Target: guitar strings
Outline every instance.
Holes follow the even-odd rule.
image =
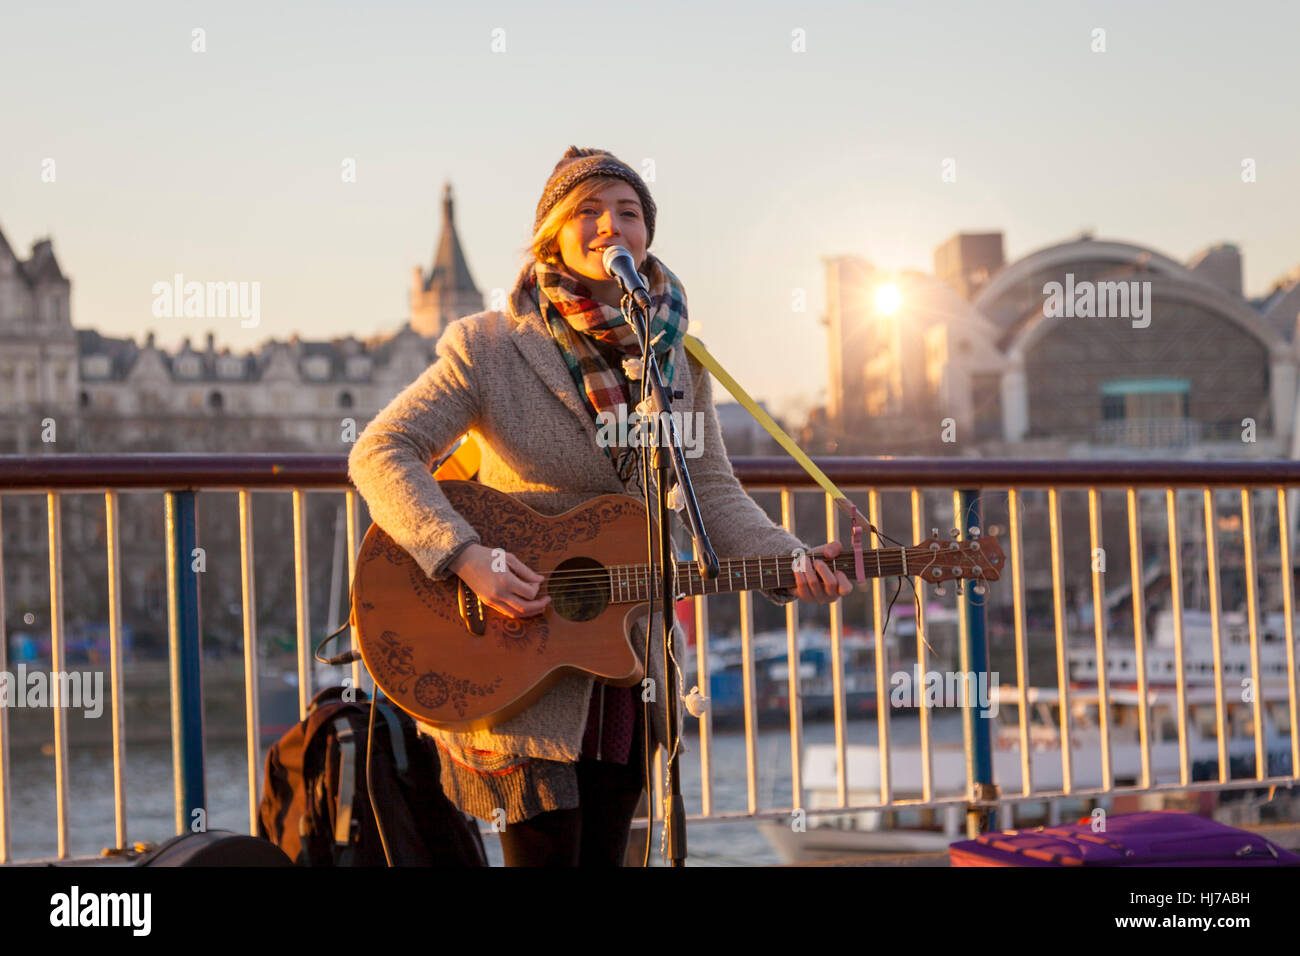
[[[547,577],[569,580],[578,580],[584,577],[593,580],[608,578],[609,571],[621,569],[646,569],[646,564],[634,565],[611,565],[598,569],[576,569],[567,571],[553,570]],[[903,570],[897,549],[876,549],[869,553],[880,554],[880,559],[876,563],[880,568],[898,566],[900,574]],[[728,570],[734,570],[738,561],[743,568],[748,562],[759,562],[759,573],[764,572],[761,563],[775,557],[784,560],[786,555],[745,558],[724,559],[718,563],[726,566]],[[830,560],[817,555],[809,555],[825,561],[836,570],[852,570],[854,566],[853,554],[842,554]],[[924,557],[936,554],[935,549],[917,547],[906,550],[908,557]],[[678,567],[698,569],[694,561],[679,562]],[[864,565],[870,562],[864,553]]]
[[[547,580],[568,584],[587,584],[598,585],[603,590],[606,583],[619,588],[644,580],[647,573],[646,565],[613,565],[600,569],[577,569],[569,571],[554,571],[547,575]],[[888,549],[880,549],[881,559],[877,561],[878,577],[907,575],[907,569],[896,553]],[[759,561],[759,566],[754,571],[759,578],[772,571],[761,566],[762,558],[731,559],[721,562],[730,577],[748,577],[748,561]],[[694,562],[683,562],[678,564],[680,578],[688,582],[705,581]],[[835,571],[849,571],[854,569],[853,555],[841,556],[826,560]],[[929,548],[914,548],[907,551],[910,557],[931,557],[925,568],[932,566],[936,552]],[[741,562],[741,571],[736,570],[736,561]],[[783,570],[778,562],[776,569],[779,573]]]
[[[616,599],[620,591],[634,593],[636,601],[651,584],[651,570],[645,565],[612,565],[596,569],[555,570],[545,576],[544,583],[556,582],[565,586],[563,593],[569,597],[586,598],[591,597]],[[876,555],[876,578],[918,576],[925,580],[924,574],[941,555],[957,552],[970,555],[970,549],[936,548],[930,545],[896,549],[887,548],[871,549],[864,557],[864,565],[869,562],[868,554]],[[720,562],[720,571],[726,571],[726,580],[741,579],[747,590],[767,590],[795,587],[798,581],[784,578],[779,560],[774,569],[764,569],[761,563],[769,557],[725,559]],[[708,595],[707,585],[694,561],[677,562],[680,586],[687,587],[689,594]],[[855,557],[850,551],[829,559],[819,555],[811,555],[826,561],[834,571],[855,571]],[[983,554],[976,552],[972,558],[976,573],[970,576],[971,580],[987,579],[981,567]],[[756,588],[747,586],[750,561],[758,562]],[[907,558],[928,558],[925,564],[909,573]],[[777,579],[763,587],[762,574],[776,569]],[[719,584],[724,580],[721,575],[713,580]],[[694,591],[698,580],[700,591]],[[769,556],[784,559],[785,555]],[[714,593],[724,593],[720,587]],[[726,593],[735,593],[729,588]]]
[[[630,574],[610,573],[618,570],[613,568],[605,572],[595,573],[579,577],[572,577],[556,574],[547,577],[547,582],[557,580],[561,584],[574,585],[590,584],[618,588],[622,588],[647,579],[648,574],[642,565],[640,570]],[[693,585],[698,583],[702,586],[710,581],[720,583],[729,580],[747,581],[747,575],[739,571],[733,571],[729,574],[720,574],[718,578],[706,579],[699,575],[697,570],[679,573],[677,578],[680,583]],[[903,575],[906,571],[900,566],[896,568],[883,567],[880,574],[872,574],[871,577],[887,577]],[[771,577],[773,569],[763,569],[762,573],[754,571],[755,580],[761,580],[764,575]],[[791,581],[791,577],[785,574],[783,569],[778,569],[778,580]],[[846,568],[842,566],[833,568],[838,571],[852,571],[852,564]]]
[[[575,571],[566,573],[575,577],[566,578],[565,583],[579,586],[566,588],[565,595],[576,597],[599,597],[612,596],[616,590],[634,591],[638,596],[651,582],[651,576],[645,573],[645,566],[640,566],[643,571],[634,577],[612,581],[606,572]],[[909,574],[901,567],[888,569],[873,577],[881,578],[886,577],[910,578],[917,576],[924,578],[923,572],[934,563],[932,559],[929,564]],[[753,589],[761,590],[794,586],[794,582],[788,582],[779,577],[777,583]],[[838,557],[830,562],[838,570],[847,570],[853,567],[851,560],[844,568],[837,565]],[[684,575],[684,583],[692,587],[694,581],[703,579]],[[923,554],[934,556],[934,549],[916,549]],[[699,594],[707,596],[707,590],[702,590]],[[689,562],[684,566],[694,568]],[[975,575],[972,579],[983,576]],[[658,580],[656,575],[653,580]]]
[[[574,586],[590,585],[596,590],[619,590],[635,586],[639,588],[649,577],[643,565],[640,570],[627,574],[618,573],[616,567],[603,572],[585,573],[579,575],[553,574],[546,578],[547,583],[565,584],[567,590],[573,590]],[[704,579],[695,569],[678,574],[678,581],[685,586],[705,588],[709,580],[719,583],[732,580],[747,581],[749,574],[729,569],[731,573],[714,579]],[[875,577],[913,576],[918,572],[908,573],[901,565],[896,567],[882,567],[879,573],[870,576]],[[783,573],[783,569],[778,569],[777,583],[769,586],[780,587],[792,586],[797,581]],[[762,582],[764,574],[768,575],[770,581],[771,569],[754,572],[758,583]],[[833,567],[837,571],[852,571],[852,565]]]

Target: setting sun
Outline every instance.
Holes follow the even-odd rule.
[[[897,311],[901,303],[901,294],[896,286],[891,283],[886,283],[877,289],[875,295],[875,308],[878,313],[884,315],[890,315]]]

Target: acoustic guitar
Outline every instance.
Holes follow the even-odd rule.
[[[482,546],[507,550],[545,578],[537,593],[552,599],[538,616],[513,619],[487,606],[454,574],[441,581],[431,580],[409,554],[373,523],[363,541],[352,588],[352,612],[363,660],[378,687],[411,716],[440,729],[462,731],[496,726],[530,706],[566,675],[584,673],[613,686],[632,686],[644,678],[640,654],[630,643],[632,624],[643,614],[652,592],[658,599],[660,582],[639,559],[645,556],[646,512],[641,499],[608,493],[556,516],[543,515],[508,495],[474,481],[440,480],[439,485],[454,509],[479,534]],[[931,538],[912,548],[863,549],[865,575],[872,577],[911,575],[933,583],[952,579],[997,580],[1004,558],[996,537],[957,542]],[[719,576],[703,580],[695,562],[674,562],[677,597],[795,586],[795,554],[719,559]],[[854,556],[850,549],[826,563],[854,578]]]

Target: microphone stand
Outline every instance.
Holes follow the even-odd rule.
[[[677,705],[677,686],[671,669],[674,665],[673,633],[676,622],[676,558],[672,551],[669,529],[670,510],[667,501],[667,476],[670,463],[684,499],[687,523],[698,554],[697,562],[702,579],[714,580],[719,572],[719,564],[704,527],[688,470],[682,454],[680,437],[671,415],[671,402],[649,339],[648,320],[645,311],[625,289],[621,304],[624,317],[636,332],[642,349],[642,375],[650,386],[656,423],[652,460],[656,481],[661,581],[664,660],[664,676],[669,686],[665,692],[668,759],[669,797],[664,816],[668,854],[672,867],[684,866],[687,852],[684,803],[681,794],[677,747],[679,736]],[[662,438],[666,421],[669,438],[666,449]],[[672,397],[683,398],[685,393],[675,389]]]

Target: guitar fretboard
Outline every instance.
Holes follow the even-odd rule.
[[[779,588],[794,588],[797,580],[794,569],[795,555],[777,555],[719,560],[719,575],[711,580],[704,579],[694,561],[675,562],[675,594],[698,595]],[[907,548],[863,549],[864,575],[869,578],[924,574],[924,568],[933,566],[941,554],[945,557],[944,566],[950,566],[951,560],[942,550],[925,547]],[[635,603],[649,600],[650,588],[658,593],[659,575],[650,576],[646,564],[608,567],[612,603]],[[845,572],[852,582],[855,575],[854,555],[850,549],[833,559],[821,558],[833,570]],[[805,561],[812,562],[815,556],[807,555]]]

